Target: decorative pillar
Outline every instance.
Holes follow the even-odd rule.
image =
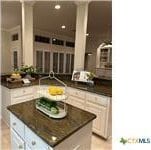
[[[23,57],[23,64],[26,65],[33,65],[33,4],[34,4],[33,2],[25,1],[22,0],[21,3],[22,1],[22,41]]]
[[[88,14],[88,2],[76,2],[77,8],[76,25],[76,29],[75,46],[75,51],[74,66],[74,70],[75,70],[79,71],[84,70],[85,55],[86,41],[87,26]]]

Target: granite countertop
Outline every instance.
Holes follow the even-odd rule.
[[[63,80],[67,85],[67,86],[75,88],[86,91],[102,95],[112,97],[112,86],[110,85],[103,84],[99,83],[101,84],[96,84],[92,87],[89,86],[85,84],[80,83],[76,83],[70,80]],[[30,86],[37,85],[39,84],[39,80],[37,79],[33,81],[32,80],[31,84],[25,85],[24,84],[20,82],[21,83],[10,83],[6,81],[2,81],[1,84],[2,85],[10,89],[20,88],[22,87],[26,87]],[[43,81],[42,84],[45,85],[50,85],[50,80],[47,80],[47,79]],[[51,85],[53,84],[51,81]]]
[[[68,109],[68,113],[66,117],[62,119],[54,119],[50,118],[42,113],[36,109],[35,104],[36,99],[30,101],[8,106],[8,110],[12,113],[18,118],[26,125],[35,133],[40,137],[49,145],[52,147],[54,147],[64,140],[72,134],[96,118],[97,117],[93,114],[77,108],[68,104],[67,105]],[[56,141],[54,141],[52,140],[52,136],[54,136],[57,138]]]

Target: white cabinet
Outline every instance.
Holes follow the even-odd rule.
[[[18,119],[14,116],[15,115],[10,114],[10,125],[13,130],[19,135],[20,135],[23,140],[24,138],[24,124]]]
[[[67,101],[68,101],[68,103],[74,106],[84,110],[85,108],[85,92],[77,89],[72,88],[68,88],[68,90],[67,90],[69,94],[69,97]]]
[[[10,114],[10,119],[11,117],[10,121],[11,133],[11,149],[14,150],[54,150],[49,146],[41,139],[34,133],[23,123],[17,118],[12,114]]]
[[[25,143],[15,131],[11,129],[11,149],[14,150],[25,150]]]
[[[7,106],[14,104],[20,103],[23,102],[34,99],[35,95],[34,86],[21,88],[11,89],[5,88],[7,87],[2,86],[2,117],[5,122],[9,125],[10,124],[9,113],[7,109]]]
[[[112,45],[107,45],[103,43],[103,44],[100,45],[97,50],[96,57],[96,74],[98,77],[111,79],[112,75]]]
[[[30,149],[31,148],[33,150],[47,150],[49,146],[41,139],[33,132],[26,126],[25,127],[25,139],[26,143]]]
[[[111,116],[111,98],[110,98],[106,96],[96,94],[88,92],[87,92],[73,88],[68,87],[68,90],[67,90],[69,93],[68,103],[74,106],[79,108],[90,112],[96,115],[96,119],[93,122],[93,132],[107,139],[110,135],[111,136]]]
[[[68,150],[90,150],[91,142],[92,123],[92,122],[89,123],[82,128],[77,131],[64,140],[53,148],[50,146],[37,135],[29,128],[12,114],[11,115],[11,149],[14,150]],[[17,129],[21,127],[22,128],[20,125],[21,122],[23,126],[24,131],[23,129],[22,132],[18,131],[19,130]],[[17,128],[14,128],[13,124],[14,122],[14,120],[17,126],[18,124]],[[51,136],[50,134],[50,138],[51,140]]]
[[[96,118],[93,122],[93,132],[94,132],[100,135],[105,135],[105,127],[106,113],[107,108],[103,106],[98,106],[97,104],[89,103],[89,101],[86,105],[86,110],[90,112],[95,114],[96,116]]]

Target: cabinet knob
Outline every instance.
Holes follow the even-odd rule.
[[[13,125],[16,126],[16,122],[14,122]]]
[[[37,144],[36,143],[35,141],[32,141],[32,144],[33,146]]]
[[[23,149],[23,146],[21,145],[18,146],[19,149]]]

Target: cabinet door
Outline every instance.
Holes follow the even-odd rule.
[[[36,51],[36,67],[41,73],[43,70],[43,51]]]
[[[63,53],[59,53],[59,73],[63,73],[64,69],[64,54]]]
[[[96,119],[93,121],[93,131],[102,136],[104,136],[105,132],[105,128],[106,114],[106,107],[101,106],[97,106],[97,105],[91,103],[87,103],[86,106],[86,110],[96,115]]]
[[[54,73],[58,73],[58,53],[53,53],[53,69]]]
[[[44,71],[45,73],[49,73],[50,71],[50,52],[45,51],[44,54]]]
[[[11,149],[14,150],[25,150],[25,144],[23,140],[16,134],[18,133],[14,133],[16,132],[11,129]]]
[[[68,99],[69,102],[68,103],[76,107],[84,110],[84,106],[85,104],[83,99],[78,98],[71,96],[69,96],[69,101]]]
[[[28,145],[28,144],[25,145],[26,149],[27,150],[32,150]]]

